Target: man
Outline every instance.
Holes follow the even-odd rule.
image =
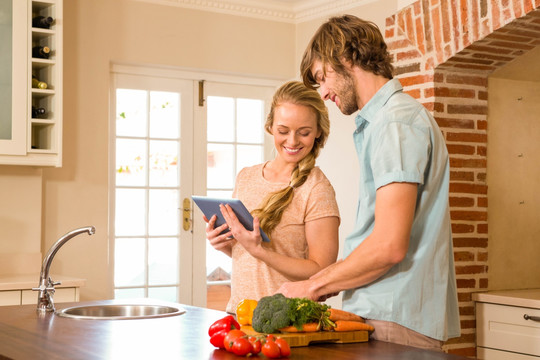
[[[393,68],[386,44],[376,25],[350,15],[332,18],[319,28],[305,51],[301,65],[301,73],[306,86],[319,87],[321,98],[333,101],[344,114],[349,115],[360,110],[355,119],[356,129],[353,135],[360,164],[360,182],[356,224],[352,232],[345,240],[344,259],[326,268],[305,281],[286,283],[278,290],[288,297],[306,297],[316,300],[323,300],[343,290],[343,309],[364,316],[375,328],[371,338],[441,351],[443,341],[460,335],[460,330],[448,198],[449,176],[449,160],[443,136],[431,114],[417,101],[403,92],[401,84],[392,76]]]

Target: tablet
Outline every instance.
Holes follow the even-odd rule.
[[[217,198],[202,196],[197,196],[193,195],[192,198],[195,203],[201,210],[208,220],[214,215],[218,216],[216,217],[215,228],[225,223],[224,218],[219,208],[219,204],[229,204],[234,211],[239,221],[247,230],[252,231],[253,229],[253,217],[244,205],[239,199],[229,198]],[[260,233],[263,241],[270,242],[270,240],[261,228]],[[222,234],[227,232],[229,230],[225,230]]]

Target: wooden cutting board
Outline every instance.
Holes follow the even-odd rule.
[[[275,335],[287,339],[287,341],[291,347],[298,347],[307,346],[311,343],[322,343],[326,342],[337,343],[343,343],[366,342],[369,340],[369,332],[365,330],[360,331],[346,331],[342,332],[328,331],[324,331],[304,333],[280,333]],[[241,326],[241,330],[250,335],[260,335],[262,334],[257,332],[250,326]]]

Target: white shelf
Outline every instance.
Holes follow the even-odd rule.
[[[62,115],[63,75],[63,50],[62,46],[63,38],[63,0],[16,0],[13,15],[13,76],[13,85],[12,126],[13,130],[11,139],[0,141],[0,164],[17,165],[50,166],[60,167],[62,163],[62,139],[63,119]],[[54,21],[49,29],[32,27],[32,18],[38,15],[53,17]],[[48,46],[51,50],[49,59],[32,58],[32,48],[37,45]],[[31,87],[33,74],[40,80],[47,83],[47,89],[37,89]],[[45,108],[46,112],[43,118],[32,118],[32,106]]]
[[[30,27],[29,43],[29,55],[31,56],[31,50],[35,45],[48,46],[51,50],[50,58],[45,59],[32,57],[29,61],[29,80],[34,74],[39,80],[47,83],[47,89],[30,88],[29,95],[30,110],[28,120],[27,152],[38,158],[43,155],[51,156],[57,156],[56,166],[60,166],[61,160],[62,116],[62,15],[62,0],[29,0],[31,5],[28,21],[31,27],[33,17],[40,15],[53,17],[54,22],[49,29]],[[31,110],[32,106],[45,108],[46,112],[43,118],[36,119],[31,117]]]

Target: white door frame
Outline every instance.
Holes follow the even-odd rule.
[[[177,68],[114,63],[111,66],[111,94],[114,99],[114,74],[121,74],[144,75],[155,77],[172,78],[193,81],[193,152],[194,156],[189,165],[194,172],[191,184],[182,183],[182,189],[180,204],[186,195],[186,191],[191,187],[191,194],[204,192],[206,188],[206,177],[205,170],[201,176],[200,169],[196,164],[206,163],[206,140],[200,141],[195,139],[206,139],[206,106],[199,106],[198,92],[199,88],[199,81],[204,81],[227,84],[264,86],[271,87],[275,89],[285,81],[280,79],[260,78],[238,74],[228,74]],[[193,266],[189,269],[183,268],[181,263],[181,272],[191,273],[191,281],[187,281],[192,288],[191,299],[187,298],[179,300],[189,305],[205,307],[207,291],[206,282],[206,272],[204,266]],[[198,259],[206,257],[206,241],[192,240],[205,238],[205,225],[201,218],[200,221],[192,221],[191,235],[183,238],[191,242],[192,264],[199,263]],[[114,224],[109,224],[109,254],[110,268],[114,270]],[[114,154],[114,137],[109,135],[109,161],[115,161]],[[116,115],[112,112],[115,106],[111,106],[110,115],[110,129],[114,130],[114,120]],[[109,175],[109,193],[114,187],[115,181],[114,174]],[[114,289],[114,274],[111,270],[109,278],[110,289]],[[268,146],[265,146],[265,157],[270,159],[271,153]],[[113,201],[109,195],[109,202]],[[110,203],[109,209],[113,209]]]

